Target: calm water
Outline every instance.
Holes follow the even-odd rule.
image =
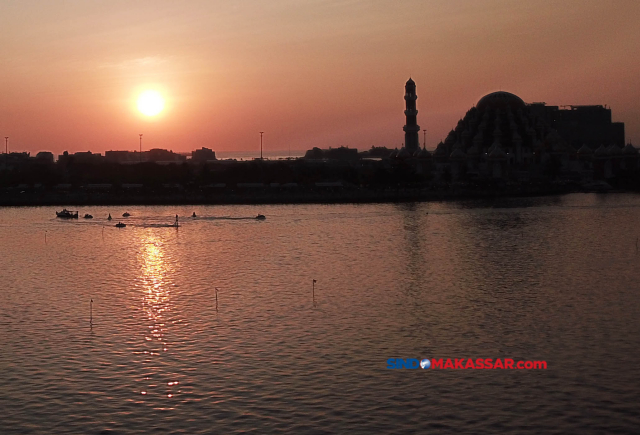
[[[640,233],[640,196],[595,194],[488,202],[357,205],[130,207],[125,229],[116,229],[103,218],[122,215],[124,207],[81,207],[79,213],[92,212],[94,220],[60,221],[50,207],[0,209],[0,433],[30,433],[364,433],[495,432],[536,433],[635,432],[640,426],[640,331],[639,254],[635,243]],[[387,358],[507,358],[548,361],[548,370],[386,370]],[[182,217],[180,229],[162,226],[173,222],[176,212]],[[263,212],[267,220],[219,218],[249,218]],[[93,302],[93,329],[89,325],[90,298]],[[315,308],[312,299],[312,279],[316,279]],[[219,287],[218,312],[214,288]],[[195,209],[199,218],[187,218]]]

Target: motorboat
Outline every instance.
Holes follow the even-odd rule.
[[[86,219],[91,219],[94,217],[90,214],[85,214],[84,217]]]
[[[264,220],[267,218],[264,215],[260,214],[258,214],[255,219],[260,220]]]
[[[123,213],[122,217],[128,217],[131,215],[127,212]]]
[[[118,228],[122,228],[126,227],[126,224],[122,223],[123,222],[119,222],[114,226]]]
[[[59,218],[78,218],[78,213],[77,211],[74,213],[66,209],[64,209],[60,212],[57,212],[56,210],[56,216]]]

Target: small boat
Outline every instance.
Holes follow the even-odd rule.
[[[197,217],[195,212],[193,212],[192,217],[192,218],[196,218]]]
[[[122,223],[123,222],[119,222],[114,226],[118,228],[122,228],[126,227],[126,224]]]
[[[77,211],[74,213],[66,209],[64,209],[60,212],[57,212],[56,210],[56,216],[60,218],[78,218],[78,213]]]
[[[112,220],[112,218],[110,214],[109,213],[107,220],[110,220],[108,221]]]
[[[264,215],[260,214],[258,214],[255,219],[260,220],[264,220],[267,218]]]
[[[127,212],[126,212],[121,216],[125,217],[129,217],[131,215]]]
[[[90,214],[85,214],[84,217],[86,219],[91,219],[94,217]]]

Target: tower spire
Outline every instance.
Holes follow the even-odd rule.
[[[406,103],[406,108],[405,113],[406,119],[406,123],[403,129],[405,133],[405,147],[408,152],[412,154],[419,149],[419,134],[420,128],[417,124],[417,115],[418,111],[416,108],[416,102],[417,98],[415,82],[411,78],[406,82],[405,89],[405,94],[404,98]]]

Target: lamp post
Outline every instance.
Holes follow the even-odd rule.
[[[140,157],[139,155],[140,163],[142,162],[142,150],[141,152],[142,146],[142,138],[143,134],[139,134],[139,149]]]
[[[263,160],[263,131],[262,131],[258,133],[260,133],[260,142],[261,150],[260,159]]]
[[[5,137],[5,154],[8,154],[8,141],[9,137]]]

